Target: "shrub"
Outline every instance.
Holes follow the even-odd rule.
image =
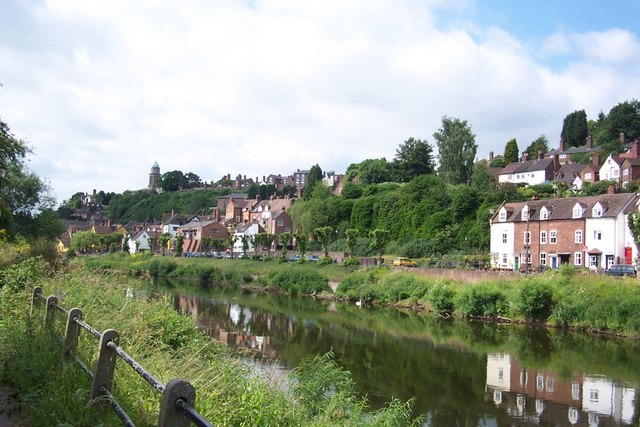
[[[484,284],[472,286],[460,294],[457,306],[459,311],[463,314],[469,316],[486,316],[493,317],[505,314],[508,309],[508,305],[506,297],[503,292],[494,285]]]
[[[520,313],[529,321],[546,321],[552,313],[554,305],[553,296],[553,292],[550,286],[545,283],[533,282],[527,283],[526,281],[520,290],[518,303]]]
[[[433,286],[428,294],[428,300],[431,304],[433,308],[436,312],[443,313],[449,313],[453,312],[455,308],[454,299],[454,293],[448,285],[444,283],[438,283]]]
[[[330,289],[328,283],[328,278],[316,271],[312,269],[296,268],[298,269],[275,270],[270,273],[267,279],[267,283],[271,286],[278,287],[288,294],[310,294],[314,292],[318,292]]]
[[[359,260],[356,258],[345,258],[342,265],[345,267],[358,267],[360,264]]]
[[[318,265],[321,266],[331,265],[333,264],[333,260],[331,257],[327,256],[326,257],[322,257],[318,262]]]

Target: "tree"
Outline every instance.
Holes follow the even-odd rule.
[[[90,250],[96,248],[99,244],[98,239],[96,234],[90,231],[78,231],[72,235],[71,239],[70,248],[77,252],[82,253],[86,253]]]
[[[247,252],[249,248],[250,244],[250,236],[244,234],[240,236],[241,245],[242,249],[242,257],[245,258],[247,257]]]
[[[622,102],[618,104],[611,109],[608,115],[604,115],[601,111],[594,126],[593,135],[595,144],[601,147],[603,156],[606,156],[611,153],[616,154],[624,150],[623,144],[619,137],[621,133],[624,133],[626,138],[632,139],[636,138],[640,138],[640,101],[634,100]]]
[[[547,138],[543,135],[541,135],[528,146],[525,151],[527,154],[529,159],[536,159],[540,152],[543,156],[549,151],[549,147]]]
[[[202,186],[202,182],[200,177],[196,174],[192,172],[189,172],[184,175],[184,179],[186,182],[185,188],[195,188],[200,187]]]
[[[408,182],[416,176],[433,173],[435,168],[434,167],[433,148],[428,142],[411,137],[398,147],[392,166],[396,177],[399,182]]]
[[[317,182],[322,182],[323,174],[322,170],[318,164],[311,167],[308,175],[307,184],[302,197],[306,200],[309,199],[312,192]]]
[[[279,235],[279,242],[282,246],[281,255],[281,259],[286,260],[288,251],[288,246],[290,242],[292,236],[290,232],[284,232]]]
[[[333,227],[329,226],[325,226],[323,227],[319,227],[313,230],[316,240],[320,243],[323,248],[325,258],[329,256],[328,251],[328,247],[331,239],[334,233]]]
[[[442,117],[442,126],[434,135],[438,147],[439,169],[439,173],[448,184],[467,184],[470,180],[473,166],[477,150],[477,145],[475,142],[475,135],[472,131],[466,120],[462,121],[457,118]]]
[[[566,116],[563,122],[563,126],[561,136],[564,141],[566,147],[579,147],[585,144],[588,134],[587,119],[585,110],[578,110]]]
[[[390,234],[388,230],[382,229],[373,229],[369,234],[371,241],[370,245],[371,249],[375,252],[378,257],[378,264],[382,265],[384,261],[383,257],[385,248],[388,242]]]
[[[171,238],[171,234],[169,233],[162,233],[158,238],[158,242],[161,248],[161,253],[163,257],[165,254],[165,249],[167,248],[167,244],[170,242]]]
[[[506,143],[503,158],[505,164],[515,163],[519,161],[519,156],[520,156],[518,144],[517,143],[517,139],[513,138]]]
[[[379,159],[367,159],[356,165],[355,169],[352,170],[351,180],[356,180],[361,184],[376,184],[391,181],[392,177],[392,165],[384,158]]]
[[[349,250],[350,259],[354,257],[355,248],[357,243],[357,239],[359,234],[358,230],[354,229],[346,229],[345,232],[346,244]]]
[[[183,249],[184,235],[180,234],[176,235],[175,254],[176,257],[181,257],[183,253]]]
[[[160,181],[160,187],[162,191],[169,192],[177,191],[188,187],[188,182],[182,172],[177,170],[174,170],[163,174]]]
[[[301,259],[305,256],[307,249],[307,236],[303,233],[294,233],[293,237],[294,237],[296,244],[297,249],[300,253]]]

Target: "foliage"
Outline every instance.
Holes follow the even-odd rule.
[[[549,146],[548,139],[543,135],[541,135],[528,146],[525,150],[527,154],[529,159],[537,159],[538,155],[540,154],[544,156],[549,150]]]
[[[517,144],[517,139],[513,138],[507,142],[505,146],[503,158],[505,165],[512,163],[518,162],[520,155],[518,144]]]
[[[325,257],[328,257],[328,247],[334,233],[333,227],[329,226],[319,227],[313,230],[315,236],[317,241],[321,244]]]
[[[519,294],[519,311],[527,321],[542,322],[547,320],[552,313],[554,305],[553,296],[553,291],[550,285],[544,282],[537,281],[533,281],[521,287]]]
[[[322,183],[323,176],[323,172],[319,165],[316,164],[310,168],[309,172],[306,186],[303,193],[303,199],[307,200],[311,198],[311,194],[314,190],[317,183]]]
[[[349,255],[352,259],[354,257],[357,241],[359,234],[358,230],[354,229],[347,229],[345,232],[346,244],[349,250]]]
[[[579,147],[585,145],[588,134],[587,123],[587,118],[585,110],[578,110],[571,113],[564,118],[561,136],[565,143],[565,147]]]
[[[184,235],[180,234],[175,236],[175,256],[177,257],[181,257],[183,253],[183,251]]]
[[[445,283],[436,283],[430,290],[427,297],[434,311],[441,313],[446,313],[448,314],[453,312],[455,308],[454,297],[454,293],[450,286]]]
[[[276,287],[288,294],[294,295],[311,294],[317,292],[325,291],[329,290],[328,279],[323,275],[317,271],[309,268],[297,268],[295,269],[280,269],[271,271],[267,280],[267,284],[271,286]]]
[[[477,150],[477,145],[475,141],[475,136],[466,120],[462,120],[445,116],[442,119],[442,126],[434,135],[438,149],[439,167],[438,172],[443,177],[444,181],[450,184],[466,184],[470,182],[472,170]]]
[[[624,133],[626,138],[640,138],[640,101],[634,100],[619,103],[611,109],[607,115],[600,113],[597,121],[593,123],[594,141],[596,145],[601,146],[603,156],[610,154],[617,154],[623,151],[624,147],[619,137],[620,133]]]
[[[352,183],[356,182],[363,185],[370,184],[376,184],[391,181],[392,179],[393,167],[384,157],[379,159],[366,159],[357,164],[352,164],[347,168],[346,175],[347,182]],[[347,189],[347,194],[349,194],[349,189]]]
[[[392,165],[395,177],[398,182],[408,182],[417,176],[433,173],[435,169],[432,146],[426,141],[411,137],[398,147]]]
[[[503,315],[507,313],[508,307],[507,299],[504,293],[494,285],[486,283],[482,283],[468,288],[464,290],[459,294],[456,306],[458,311],[462,314],[468,316],[495,317]]]
[[[370,246],[374,251],[378,257],[379,263],[381,264],[383,260],[384,251],[387,244],[389,240],[390,231],[383,229],[373,229],[369,234],[371,241]]]

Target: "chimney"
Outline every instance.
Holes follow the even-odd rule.
[[[553,156],[553,167],[554,171],[558,171],[560,168],[559,155],[560,154],[556,153]]]
[[[589,133],[586,141],[586,145],[589,149],[593,148],[593,138],[591,133]]]
[[[624,145],[626,140],[624,132],[621,132],[619,136],[620,140],[620,142],[623,146]]]
[[[263,174],[263,182],[266,182],[266,178]]]
[[[259,202],[263,199],[262,198],[261,195],[257,194],[256,197],[256,201]]]
[[[601,155],[600,152],[594,152],[593,155],[593,165],[599,168],[600,166],[601,159]]]
[[[561,136],[559,144],[559,150],[560,152],[564,152],[565,150],[565,142],[563,138]]]
[[[614,184],[611,185],[610,184],[607,190],[607,194],[616,194],[616,185]]]
[[[527,152],[523,152],[522,159],[521,161],[524,162],[528,161],[528,154]]]
[[[538,151],[538,155],[537,158],[538,160],[542,160],[543,159],[543,155],[542,151]]]
[[[491,151],[489,153],[489,161],[492,161],[494,157],[494,153],[495,152]]]

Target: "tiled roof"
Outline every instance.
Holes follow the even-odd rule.
[[[633,208],[637,210],[635,203],[629,203],[636,201],[637,197],[635,193],[624,193],[620,194],[608,194],[588,197],[564,198],[540,200],[533,200],[524,202],[508,203],[503,205],[508,211],[506,222],[522,222],[521,212],[524,206],[528,206],[529,210],[530,220],[535,221],[540,220],[539,211],[545,205],[551,212],[547,220],[573,219],[573,207],[579,202],[586,210],[581,218],[592,218],[592,207],[599,201],[601,205],[608,206],[602,216],[604,218],[617,216],[624,209],[628,213],[627,205],[630,204]],[[501,207],[495,213],[491,221],[493,223],[499,223],[498,218]]]

